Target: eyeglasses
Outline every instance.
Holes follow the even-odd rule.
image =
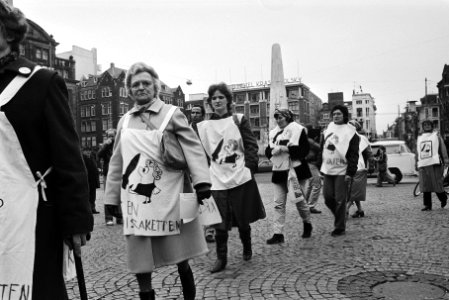
[[[212,100],[220,99],[221,100],[226,98],[223,96],[214,96],[213,95]]]

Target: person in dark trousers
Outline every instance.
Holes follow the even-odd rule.
[[[385,146],[381,145],[383,146],[380,146],[377,152],[374,156],[374,161],[376,161],[378,166],[377,184],[376,185],[377,187],[381,187],[383,186],[383,182],[386,181],[389,183],[393,184],[394,187],[396,183],[395,175],[392,175],[388,170],[388,157]]]
[[[198,131],[197,124],[205,119],[205,110],[203,106],[198,105],[194,105],[191,110],[191,126],[198,135]],[[205,238],[208,243],[214,243],[215,241],[215,231],[213,227],[211,226],[206,226],[204,227],[205,231]]]
[[[99,174],[97,166],[96,161],[92,156],[91,149],[85,147],[82,151],[83,160],[87,171],[89,187],[89,200],[91,208],[93,214],[100,214],[96,209],[96,191],[100,186],[99,178]]]
[[[322,160],[321,171],[324,175],[324,179],[323,194],[326,206],[330,209],[334,216],[334,230],[330,233],[334,237],[345,235],[346,228],[346,202],[351,190],[352,181],[356,173],[359,159],[359,143],[360,139],[354,126],[348,124],[349,119],[349,115],[347,107],[340,105],[335,105],[331,111],[332,121],[324,131],[321,143],[322,155]]]
[[[98,159],[103,161],[103,178],[104,186],[106,185],[107,177],[109,169],[109,164],[111,157],[113,153],[113,148],[115,140],[116,134],[116,129],[108,129],[106,132],[106,139],[103,144],[100,148],[97,154]],[[117,224],[123,224],[122,212],[120,206],[114,206],[106,204],[104,205],[105,215],[105,222],[107,226],[114,226],[114,222],[113,220],[115,216]]]
[[[19,44],[25,37],[28,27],[27,20],[21,11],[0,0],[0,150],[1,172],[0,180],[2,205],[0,209],[0,282],[4,287],[12,284],[8,294],[4,288],[1,298],[18,299],[67,300],[68,296],[63,275],[63,258],[64,249],[73,248],[76,256],[81,256],[81,246],[85,244],[88,236],[93,229],[93,218],[89,201],[87,175],[82,159],[78,138],[68,103],[68,94],[64,79],[54,71],[36,66],[35,64],[19,56]],[[20,289],[26,293],[19,295]]]

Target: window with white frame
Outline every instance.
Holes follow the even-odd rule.
[[[96,121],[91,121],[91,131],[94,132],[96,131]]]
[[[102,130],[104,131],[108,129],[108,120],[106,119],[102,119]]]
[[[83,120],[83,122],[81,122],[81,132],[85,132],[86,130],[86,124]]]
[[[362,100],[357,100],[356,103],[358,105],[362,105],[363,104]]]
[[[86,114],[85,113],[86,107],[85,106],[81,106],[80,109],[80,113],[81,117],[85,117]]]
[[[365,109],[366,116],[369,116],[370,112],[370,109],[368,108]]]
[[[93,105],[90,107],[91,115],[91,116],[95,116],[96,114],[95,109],[95,105]]]

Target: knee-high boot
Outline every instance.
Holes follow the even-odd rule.
[[[194,278],[193,273],[189,265],[187,263],[187,267],[180,267],[178,264],[178,272],[179,274],[183,292],[184,299],[189,300],[194,300],[196,295],[196,290]]]
[[[143,292],[139,292],[140,299],[143,300],[155,300],[155,294],[154,290],[150,290],[150,291]]]
[[[251,259],[252,257],[252,252],[251,233],[251,227],[250,227],[246,230],[239,230],[240,239],[241,239],[243,247],[243,260],[247,261]]]
[[[226,266],[227,262],[227,250],[228,232],[225,230],[221,230],[217,229],[216,232],[215,241],[216,239],[216,245],[217,259],[215,262],[213,268],[209,271],[212,273],[218,272],[223,270]]]

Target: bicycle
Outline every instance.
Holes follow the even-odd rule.
[[[448,196],[449,194],[449,178],[448,169],[446,168],[444,172],[445,175],[443,181],[443,185],[444,191]],[[418,196],[422,193],[420,189],[419,182],[418,180],[418,182],[414,188],[413,193],[413,194],[416,198]]]

